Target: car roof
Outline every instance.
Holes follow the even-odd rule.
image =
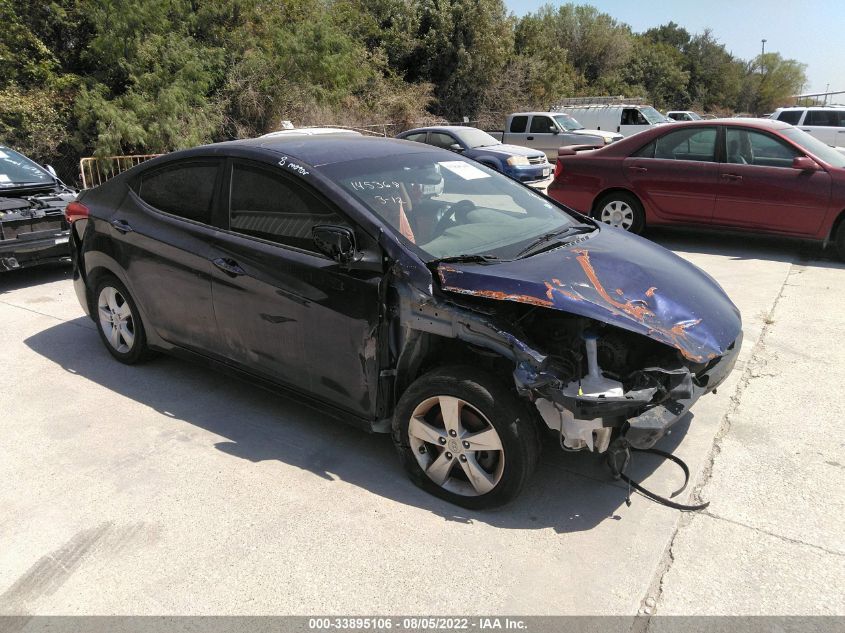
[[[780,107],[775,110],[775,112],[794,110],[800,111],[807,110],[821,110],[833,108],[840,109],[845,108],[845,105],[831,104],[826,105],[806,106],[792,106]]]
[[[437,126],[428,126],[411,129],[401,133],[404,134],[427,131],[444,131],[459,132],[467,130],[477,130],[481,131],[480,129],[473,126],[449,125],[441,125]]]
[[[201,146],[166,156],[183,157],[221,153],[225,155],[227,149],[253,150],[259,153],[270,152],[279,155],[289,156],[315,167],[357,160],[387,157],[402,154],[431,152],[441,154],[448,151],[439,148],[400,139],[340,134],[324,134],[309,136],[272,136],[229,141]]]

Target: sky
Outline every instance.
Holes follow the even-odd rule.
[[[636,33],[673,21],[693,33],[698,33],[709,27],[715,36],[732,54],[743,59],[750,59],[761,53],[761,40],[766,38],[766,52],[778,52],[785,58],[794,59],[807,65],[806,72],[808,80],[803,93],[824,92],[828,83],[831,91],[845,90],[845,0],[676,0],[672,2],[648,0],[572,0],[576,4],[589,4],[630,26]],[[542,0],[504,0],[509,9],[518,16],[535,11],[544,4],[559,6],[566,2]],[[845,102],[845,95],[837,95],[836,102]]]

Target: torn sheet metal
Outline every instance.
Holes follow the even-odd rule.
[[[678,349],[686,359],[696,362],[705,362],[722,355],[741,332],[741,320],[738,310],[709,275],[665,249],[643,239],[620,231],[601,229],[601,239],[590,240],[523,259],[491,265],[468,263],[441,263],[437,269],[442,289],[451,292],[540,306],[590,318],[644,335]]]

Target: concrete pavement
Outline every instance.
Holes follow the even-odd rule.
[[[717,394],[704,397],[662,445],[688,462],[702,497],[712,500],[711,515],[687,517],[637,496],[627,508],[624,493],[594,456],[547,450],[529,491],[514,504],[496,512],[467,512],[426,495],[407,482],[386,436],[371,436],[337,424],[304,407],[202,367],[165,357],[130,368],[112,361],[77,304],[65,268],[24,271],[0,277],[0,361],[5,379],[0,399],[0,613],[65,614],[431,614],[633,614],[657,602],[657,613],[693,613],[710,606],[717,613],[747,613],[754,602],[754,578],[805,580],[782,572],[794,556],[819,579],[795,590],[801,604],[759,602],[762,613],[844,613],[845,607],[830,592],[843,585],[842,548],[833,530],[841,513],[842,488],[830,484],[841,471],[841,441],[833,428],[843,361],[829,334],[842,326],[845,300],[824,286],[843,287],[845,269],[830,261],[803,260],[802,248],[786,243],[657,234],[657,238],[709,272],[723,285],[743,313],[745,337],[737,369]],[[644,456],[633,464],[633,475],[658,492],[674,490],[681,472]],[[715,592],[745,584],[746,595],[733,601],[715,600]],[[764,382],[774,366],[782,376],[784,392]],[[803,491],[798,506],[777,471]],[[702,569],[702,548],[723,553]],[[763,368],[758,359],[770,349],[779,354]],[[798,432],[810,419],[820,424],[813,433]],[[766,427],[756,422],[762,409],[773,423]],[[812,389],[799,381],[809,373],[817,377]],[[783,453],[804,453],[783,464]]]

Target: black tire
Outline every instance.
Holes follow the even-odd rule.
[[[839,222],[839,225],[834,236],[834,246],[839,259],[845,262],[845,219]]]
[[[467,366],[453,366],[434,370],[418,378],[403,394],[396,407],[393,418],[393,438],[401,460],[412,481],[423,490],[457,505],[472,509],[492,508],[508,503],[519,494],[535,469],[540,449],[540,439],[537,427],[526,406],[511,388],[486,372]],[[439,397],[457,398],[465,403],[460,409],[461,428],[473,432],[495,430],[502,450],[470,450],[460,437],[473,438],[472,434],[458,436],[443,447],[434,442],[424,443],[408,433],[414,411]],[[449,455],[448,448],[456,451],[451,461],[451,473],[443,484],[436,483],[426,472],[420,462],[428,460],[431,465]],[[480,494],[467,474],[478,466],[483,468],[488,479],[483,486],[495,484],[490,490]],[[428,420],[446,431],[439,399],[426,415]]]
[[[112,275],[106,275],[99,278],[94,289],[92,305],[94,312],[94,320],[102,341],[106,348],[113,357],[122,363],[130,365],[145,361],[155,355],[148,347],[145,330],[136,304],[123,283]],[[129,317],[122,320],[127,331],[132,334],[131,344],[127,344],[129,340],[122,334],[118,333],[120,349],[110,339],[110,332],[104,330],[108,318],[116,318],[116,314],[110,310],[108,305],[104,306],[109,310],[109,314],[105,313],[101,307],[101,296],[110,290],[114,292],[115,305],[123,309],[124,304],[128,307]]]
[[[621,191],[607,193],[599,199],[595,204],[592,216],[596,220],[622,228],[636,234],[641,234],[645,227],[645,215],[643,207],[637,197],[630,193]],[[603,213],[605,209],[616,204],[622,217],[622,222],[613,223],[606,216],[603,220]],[[627,215],[630,209],[630,217]]]

